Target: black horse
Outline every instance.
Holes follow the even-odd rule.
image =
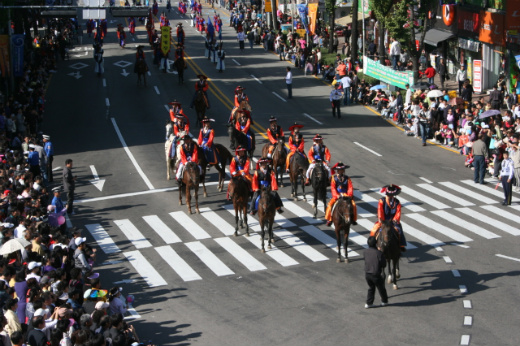
[[[399,271],[399,260],[401,256],[401,251],[398,233],[392,221],[383,221],[381,225],[381,229],[377,238],[377,246],[383,253],[388,263],[389,269],[389,275],[387,280],[388,284],[393,283],[393,289],[398,290],[397,280],[400,276]],[[383,270],[383,278],[385,275],[384,268]]]
[[[229,147],[233,150],[240,145],[245,148],[248,148],[248,139],[246,135],[235,128],[233,124],[228,124],[228,133],[231,145]],[[251,150],[247,150],[248,157],[252,159],[255,149],[255,135],[253,131],[251,131],[251,139],[252,143],[251,146]]]
[[[326,204],[327,193],[327,189],[328,173],[321,161],[320,161],[315,164],[315,166],[311,175],[311,183],[313,190],[313,200],[314,218],[318,217],[317,216],[318,208],[317,204],[319,200],[323,202],[324,206],[324,212],[326,211],[327,203]]]

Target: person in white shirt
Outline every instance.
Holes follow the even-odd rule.
[[[343,88],[344,96],[344,101],[343,105],[347,107],[350,103],[350,90],[352,81],[350,77],[347,75],[345,75],[340,81]]]
[[[410,106],[412,102],[411,103],[412,95],[412,91],[409,84],[408,83],[405,85],[406,89],[405,102],[405,106]]]
[[[511,205],[512,195],[512,188],[514,184],[514,165],[513,160],[509,156],[509,152],[504,150],[503,156],[503,160],[501,163],[501,167],[500,178],[504,192],[504,200],[502,205]]]
[[[339,83],[336,83],[334,87],[330,94],[329,99],[332,105],[332,113],[333,117],[335,117],[337,112],[338,119],[339,118],[341,118],[340,110],[341,98],[343,94],[339,87]]]
[[[395,71],[397,68],[397,62],[400,57],[401,52],[401,48],[399,42],[393,38],[392,37],[392,42],[390,46],[390,53],[392,65],[392,67]]]
[[[242,31],[240,31],[237,35],[237,39],[239,42],[239,47],[241,52],[245,51],[244,50],[244,44],[246,36],[244,32]]]
[[[286,68],[287,74],[286,72],[285,80],[288,92],[288,99],[292,99],[292,75],[291,68],[289,67]]]
[[[459,95],[461,95],[462,90],[465,80],[466,82],[467,76],[467,72],[464,65],[461,65],[456,75],[456,80],[458,81],[459,89]]]

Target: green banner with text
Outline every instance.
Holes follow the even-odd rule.
[[[363,60],[365,63],[364,74],[377,79],[383,82],[394,86],[399,87],[404,89],[406,84],[408,83],[412,86],[414,83],[413,72],[409,71],[403,72],[394,70],[390,67],[384,66],[378,62],[368,58],[366,56]]]

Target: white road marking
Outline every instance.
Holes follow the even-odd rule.
[[[100,224],[88,224],[84,226],[88,230],[95,240],[100,248],[107,254],[117,253],[121,251],[112,239]]]
[[[157,94],[160,95],[160,92],[157,86],[154,86],[154,88]]]
[[[111,118],[113,125],[121,143],[123,147],[137,171],[144,181],[147,186],[150,190],[153,190],[154,188],[150,181],[144,173],[133,155],[129,149],[120,131],[116,122],[115,118]]]
[[[374,224],[373,222],[366,219],[358,219],[357,222],[358,222],[358,226],[365,228],[367,231],[371,231],[372,227],[373,229]],[[417,247],[409,242],[407,242],[406,249],[410,250],[414,249],[418,248]],[[367,240],[364,236],[363,239],[364,243],[363,244],[359,244],[361,245],[366,248],[367,248]]]
[[[258,78],[253,75],[250,76],[258,82],[258,83],[263,84],[263,82],[258,79]]]
[[[453,276],[456,277],[461,277],[461,275],[459,271],[455,269],[453,269],[452,272]]]
[[[408,234],[418,239],[424,243],[433,247],[438,251],[440,252],[444,251],[440,247],[446,245],[443,242],[419,230],[418,230],[411,226],[403,222],[401,222],[404,231]]]
[[[443,256],[444,261],[448,264],[453,264],[453,262],[449,256]]]
[[[103,87],[106,87],[106,79],[104,78],[102,79]]]
[[[287,102],[284,98],[275,92],[273,91],[272,93],[277,97],[284,102]]]
[[[63,167],[59,166],[52,169],[53,172],[61,169]]]
[[[459,285],[459,289],[461,294],[467,294],[468,292],[467,287],[464,285]]]
[[[457,192],[458,193],[477,200],[481,203],[486,204],[491,204],[498,203],[499,201],[487,197],[481,194],[476,193],[469,189],[464,188],[464,187],[454,183],[450,182],[441,182],[438,184],[440,184],[449,188]]]
[[[171,212],[170,215],[176,222],[187,230],[197,240],[211,238],[211,236],[203,229],[191,218],[185,213],[181,211]]]
[[[285,267],[299,264],[298,262],[286,254],[278,248],[272,244],[272,249],[268,249],[265,254],[269,256],[281,265]],[[261,249],[261,236],[253,232],[248,238],[245,234],[244,238],[248,240],[259,249]]]
[[[500,238],[500,236],[483,228],[466,221],[462,219],[443,210],[439,210],[435,211],[432,211],[432,213],[442,218],[442,219],[450,222],[469,231],[488,239]]]
[[[285,209],[289,210],[289,211],[305,221],[310,224],[314,224],[323,223],[321,220],[313,218],[313,214],[310,213],[296,204],[296,203],[292,202],[285,198],[281,198],[284,205]]]
[[[476,189],[486,192],[495,196],[499,197],[501,199],[498,201],[503,201],[504,197],[504,193],[500,190],[496,190],[488,184],[488,185],[477,184],[475,183],[471,180],[463,180],[462,183],[469,185]],[[520,202],[520,199],[516,197],[513,197],[511,201],[515,203]]]
[[[511,213],[503,209],[505,208],[501,208],[494,206],[484,206],[480,208],[482,208],[493,213],[494,214],[502,217],[507,220],[511,221],[517,224],[520,223],[520,217],[516,214]],[[519,206],[517,206],[513,207],[513,209],[515,209],[519,210],[520,209],[514,208]]]
[[[324,124],[313,117],[306,113],[303,113],[303,115],[317,123],[321,125],[322,125]]]
[[[446,209],[450,208],[449,206],[430,197],[414,190],[405,186],[401,186],[402,192],[413,197],[422,202],[425,203],[429,204],[438,209]]]
[[[428,179],[423,177],[420,177],[418,178],[424,181],[429,184],[430,184],[434,183]]]
[[[216,238],[213,240],[220,245],[247,268],[251,271],[256,271],[268,269],[264,265],[251,255],[245,250],[232,240],[226,237],[224,238]]]
[[[124,262],[121,260],[116,260],[112,261],[106,261],[100,264],[100,266],[111,265],[118,264]]]
[[[109,98],[107,98],[105,99],[106,107],[110,107],[110,103]]]
[[[465,309],[472,309],[472,304],[471,300],[463,300],[463,305]]]
[[[466,346],[470,344],[470,335],[462,335],[461,338],[460,345],[462,346]]]
[[[353,143],[364,149],[370,152],[379,157],[382,157],[382,155],[367,147],[357,142],[355,142]]]
[[[444,189],[440,189],[430,184],[417,184],[417,186],[427,190],[427,191],[442,197],[462,206],[466,207],[469,206],[474,206],[475,204],[459,197],[449,193]]]
[[[152,245],[129,219],[124,219],[122,220],[114,220],[114,222],[137,249],[152,247]]]
[[[452,243],[454,244],[450,244],[452,245],[466,249],[470,248],[470,246],[462,244],[456,243]]]
[[[292,233],[284,229],[279,229],[273,232],[278,237],[303,255],[310,259],[310,260],[314,262],[328,260],[328,258],[304,242],[298,237]]]
[[[413,212],[421,212],[427,210],[405,199],[400,195],[399,196],[399,200],[403,208],[406,208],[412,211]],[[380,193],[380,188],[372,188],[369,190],[376,192],[376,193]]]
[[[520,259],[518,258],[516,258],[500,254],[496,254],[497,257],[501,257],[502,258],[511,260],[515,261],[520,262]]]
[[[167,283],[159,273],[155,269],[144,257],[138,250],[134,250],[136,251],[125,252],[124,255],[136,270],[143,279],[147,282],[150,287],[156,287],[160,286],[167,285]]]
[[[478,211],[467,208],[457,208],[456,210],[465,214],[471,217],[476,220],[486,223],[502,231],[510,234],[516,236],[520,235],[520,230],[515,226],[511,226],[505,223],[484,215]]]
[[[148,76],[151,76],[151,72],[149,71],[147,72]]]
[[[143,218],[148,224],[163,240],[167,244],[169,244],[181,242],[181,240],[162,220],[156,215],[150,215],[148,216],[143,216]]]
[[[334,238],[329,236],[323,231],[314,226],[304,226],[299,228],[322,243],[331,249],[337,254],[337,240]],[[347,247],[349,257],[359,256],[359,253],[355,252],[351,248]]]
[[[415,221],[420,223],[433,230],[443,234],[458,242],[464,243],[467,242],[472,241],[472,239],[458,232],[432,220],[426,217],[421,214],[406,214],[406,216]]]
[[[362,193],[362,192],[358,190],[354,190],[354,197],[355,197],[365,203],[367,203],[373,207],[377,209],[379,205],[379,200],[372,197],[365,193]]]
[[[235,227],[230,224],[221,217],[215,212],[213,211],[209,208],[200,208],[201,215],[226,236],[234,235],[235,231]]]
[[[464,325],[467,326],[471,326],[472,324],[472,316],[464,316]]]
[[[167,112],[168,111],[169,113],[170,109],[168,105],[164,105],[164,106]]]
[[[223,276],[236,274],[225,264],[212,252],[204,245],[200,241],[197,241],[184,244],[204,263],[218,276]]]
[[[237,64],[239,66],[241,66],[240,62],[239,64],[235,59],[232,59],[233,63],[234,61],[236,65]]]
[[[202,280],[202,279],[169,245],[168,246],[156,247],[155,249],[157,252],[170,266],[181,278],[185,282],[189,281]]]

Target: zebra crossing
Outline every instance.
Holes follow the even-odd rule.
[[[251,236],[247,237],[239,230],[240,237],[232,237],[235,232],[234,209],[229,202],[213,208],[200,208],[201,214],[189,215],[183,211],[173,211],[158,215],[147,215],[112,221],[108,225],[94,224],[84,225],[104,254],[116,254],[121,253],[142,280],[151,287],[167,286],[167,282],[152,263],[163,260],[180,279],[187,282],[201,280],[209,274],[218,277],[222,277],[272,269],[289,268],[298,265],[337,259],[336,239],[332,228],[327,228],[323,220],[323,204],[318,202],[318,219],[313,218],[312,199],[309,194],[306,202],[283,199],[286,212],[275,216],[274,232],[276,244],[263,255],[258,251],[261,247],[260,226],[256,217],[248,216],[248,220]],[[478,239],[493,240],[503,237],[520,235],[520,217],[516,212],[520,210],[520,205],[505,208],[496,205],[502,197],[502,192],[488,185],[475,184],[471,181],[463,180],[459,182],[422,183],[402,187],[402,192],[398,197],[403,207],[401,220],[408,242],[408,249],[412,250],[423,246],[432,247],[440,253],[447,244],[466,244]],[[349,240],[349,257],[360,256],[372,227],[377,220],[377,205],[381,196],[376,188],[363,191],[356,190],[354,194],[358,208],[358,225],[351,228]],[[519,202],[516,196],[512,201]]]

